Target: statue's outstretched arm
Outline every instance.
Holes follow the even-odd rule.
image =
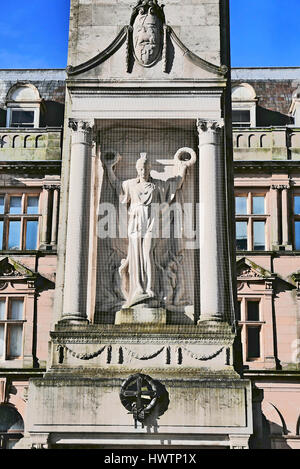
[[[117,152],[116,154],[106,153],[102,159],[103,166],[109,180],[113,188],[118,192],[121,184],[120,180],[119,180],[115,174],[113,169],[114,167],[122,158]]]
[[[195,164],[197,158],[196,153],[192,148],[186,147],[185,147],[178,149],[174,156],[174,160],[175,162],[178,181],[177,189],[180,189],[184,181],[184,180],[186,173],[188,167],[190,167]],[[183,154],[188,154],[190,155],[190,159],[186,160],[181,158]]]

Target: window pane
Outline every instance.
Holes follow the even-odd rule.
[[[232,113],[232,118],[233,124],[241,125],[242,126],[246,126],[250,125],[250,111],[244,110],[233,110]]]
[[[260,356],[260,327],[247,327],[247,357],[248,359],[255,358],[259,358]]]
[[[265,250],[265,222],[261,221],[255,221],[257,222],[253,222],[253,246],[254,250]]]
[[[9,319],[23,320],[23,299],[11,299],[10,302]]]
[[[247,250],[247,222],[241,221],[243,222],[236,222],[236,246],[237,250]]]
[[[27,214],[38,214],[39,212],[38,208],[39,202],[39,197],[37,196],[31,196],[27,198]]]
[[[248,301],[247,304],[247,320],[250,321],[259,321],[259,301]]]
[[[300,250],[300,221],[296,221],[298,222],[295,222],[295,248],[296,250]]]
[[[0,250],[4,249],[3,248],[3,232],[4,222],[0,220]]]
[[[4,196],[0,196],[0,214],[4,214]]]
[[[9,231],[8,248],[9,250],[16,249],[20,249],[20,236],[21,222],[19,221],[10,221],[9,224]]]
[[[26,247],[24,247],[28,250],[35,250],[37,247],[37,241],[38,225],[38,221],[27,221],[26,238]]]
[[[0,320],[4,320],[5,318],[5,307],[6,301],[4,300],[0,300]]]
[[[236,214],[238,215],[243,214],[247,214],[247,198],[245,197],[235,197],[235,204]]]
[[[256,196],[258,197],[253,197],[253,214],[264,214],[265,212],[265,198],[262,196]]]
[[[294,201],[294,213],[296,214],[300,214],[300,196],[295,196]]]
[[[14,110],[13,109],[11,116],[11,125],[14,126],[19,126],[23,124],[33,124],[34,120],[34,111]]]
[[[4,325],[0,325],[0,356],[3,356],[4,352]]]
[[[11,357],[19,357],[22,353],[22,341],[23,325],[9,325],[8,328],[8,339],[9,343],[8,356]]]
[[[18,197],[14,196],[12,197],[10,197],[10,206],[9,213],[12,214],[21,214],[22,212],[22,197]]]

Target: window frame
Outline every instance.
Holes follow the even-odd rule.
[[[3,347],[3,355],[0,355],[0,361],[7,361],[18,360],[23,359],[24,355],[24,324],[26,321],[25,317],[26,303],[26,296],[23,295],[25,294],[17,295],[11,294],[13,295],[0,295],[0,301],[5,300],[5,310],[4,319],[0,319],[0,326],[4,326]],[[10,327],[15,325],[18,326],[22,325],[21,353],[20,355],[16,356],[10,356],[9,352],[10,344],[10,335],[9,331]],[[9,314],[12,300],[22,300],[23,302],[22,319],[10,319]]]
[[[236,122],[232,119],[232,126],[236,128],[252,128],[256,127],[257,113],[257,102],[258,100],[254,89],[249,83],[243,82],[245,83],[241,83],[233,84],[232,89],[232,111],[250,111],[250,121],[248,126],[244,125],[241,126]],[[241,90],[245,90],[247,93],[242,96],[237,96],[233,94],[238,88]]]
[[[295,192],[293,195],[293,238],[294,250],[298,252],[300,251],[300,239],[299,242],[299,247],[297,250],[296,243],[296,222],[300,223],[300,213],[296,213],[295,210],[295,198],[298,197],[300,198],[300,192]]]
[[[263,331],[265,323],[263,319],[262,308],[263,302],[261,297],[257,296],[250,297],[244,296],[237,297],[240,304],[240,319],[237,319],[237,323],[241,333],[243,360],[244,363],[260,362],[264,362],[264,352],[263,348],[264,344],[263,337]],[[249,353],[248,328],[260,327],[259,336],[259,345],[260,353],[259,357],[249,358]],[[248,302],[259,302],[259,320],[257,321],[248,320],[247,314],[248,312]]]
[[[40,241],[40,220],[42,219],[41,206],[41,190],[37,191],[23,192],[16,191],[4,192],[0,192],[0,196],[4,197],[4,214],[0,214],[0,221],[3,221],[3,229],[2,246],[1,251],[37,251]],[[8,249],[10,222],[12,221],[20,221],[20,232],[19,249]],[[36,249],[26,249],[27,221],[38,221],[37,232],[37,236]],[[19,214],[13,214],[9,213],[10,205],[10,201],[12,197],[21,197],[21,209]],[[28,200],[31,197],[38,197],[38,214],[27,214]]]
[[[237,244],[237,236],[236,239],[236,250],[242,252],[252,251],[257,253],[258,252],[265,252],[269,250],[269,232],[270,216],[268,212],[268,191],[264,190],[251,190],[235,189],[235,199],[238,197],[245,197],[247,200],[246,206],[247,208],[247,214],[241,214],[235,213],[235,222],[247,222],[247,249],[245,250],[238,249]],[[263,250],[257,249],[254,248],[254,223],[260,221],[265,223],[265,246]],[[264,214],[253,214],[253,197],[264,197]]]

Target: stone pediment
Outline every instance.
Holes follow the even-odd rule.
[[[19,278],[28,278],[33,279],[36,275],[35,273],[12,258],[10,257],[5,257],[0,260],[0,277],[2,280],[4,279]]]
[[[76,66],[68,66],[67,70],[69,81],[78,80],[90,80],[109,81],[118,80],[118,82],[143,81],[176,81],[186,80],[215,82],[219,83],[225,81],[228,69],[225,65],[218,66],[204,60],[188,49],[182,42],[170,26],[164,25],[164,41],[160,55],[157,61],[150,65],[144,64],[139,61],[133,48],[133,43],[132,39],[133,29],[131,25],[123,27],[117,36],[107,48],[89,60]]]
[[[245,256],[237,261],[236,267],[237,271],[237,275],[238,279],[265,280],[269,279],[273,279],[274,277],[271,272],[246,258]]]

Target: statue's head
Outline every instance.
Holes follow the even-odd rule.
[[[139,158],[136,163],[136,169],[139,177],[143,179],[148,180],[150,175],[151,165],[146,153],[141,153]]]
[[[157,0],[139,0],[138,4],[135,7],[131,19],[131,24],[133,28],[133,46],[136,59],[142,65],[148,67],[154,64],[159,58],[161,54],[163,41],[163,24],[165,23],[165,19],[163,11],[163,6],[158,5]]]

